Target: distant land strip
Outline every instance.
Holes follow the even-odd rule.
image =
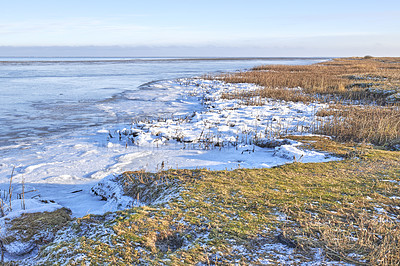
[[[103,57],[37,57],[41,60],[35,60],[36,57],[3,57],[4,59],[15,58],[16,60],[1,60],[0,56],[0,64],[20,64],[41,63],[45,64],[58,63],[63,63],[67,64],[72,63],[119,63],[124,62],[128,63],[141,62],[152,62],[163,61],[167,62],[186,61],[229,61],[252,60],[269,60],[273,61],[288,60],[328,60],[333,58],[331,57],[195,57],[161,58],[145,58]],[[64,60],[67,59],[72,59],[74,58],[87,58],[87,60]],[[29,58],[32,60],[27,60],[15,61],[19,58]],[[61,59],[59,60],[43,60],[43,58],[54,59]]]

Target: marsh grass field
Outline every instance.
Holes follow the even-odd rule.
[[[298,161],[273,168],[212,171],[206,169],[161,171],[154,173],[139,171],[121,173],[115,180],[123,189],[126,195],[143,201],[147,205],[101,215],[90,215],[70,221],[63,211],[60,224],[49,223],[50,228],[57,228],[58,234],[47,243],[42,243],[37,257],[24,263],[37,263],[41,265],[129,265],[133,264],[158,265],[227,265],[268,264],[391,265],[400,265],[400,94],[400,58],[382,58],[367,57],[338,59],[307,66],[288,66],[266,65],[245,72],[208,77],[232,83],[253,83],[262,86],[260,90],[224,94],[224,99],[240,99],[250,105],[263,104],[259,99],[272,98],[277,100],[326,103],[330,106],[317,113],[318,122],[314,128],[315,135],[296,136],[288,135],[283,138],[302,142],[304,148],[322,151],[338,156],[342,160],[319,163],[302,163]],[[21,236],[27,233],[20,220],[13,219],[10,234]],[[30,239],[47,229],[30,223]],[[39,219],[38,214],[25,214],[26,219]],[[43,242],[43,238],[37,237],[35,241]],[[44,217],[50,213],[40,213]]]
[[[220,78],[227,82],[243,82],[259,84],[264,88],[250,93],[227,94],[224,98],[241,98],[252,104],[257,104],[257,99],[264,98],[273,98],[288,101],[317,102],[329,103],[330,107],[319,112],[319,116],[328,117],[318,129],[317,133],[333,136],[340,141],[351,141],[360,142],[364,141],[378,145],[393,145],[398,144],[400,133],[400,113],[399,109],[400,95],[400,62],[398,58],[375,58],[367,56],[363,58],[355,58],[337,59],[326,62],[311,65],[301,66],[269,65],[257,67],[250,71],[242,73],[226,75]]]

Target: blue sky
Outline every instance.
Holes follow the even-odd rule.
[[[139,47],[143,53],[162,52],[166,56],[181,53],[185,50],[186,55],[215,55],[262,56],[345,56],[370,54],[380,56],[400,56],[400,1],[390,0],[337,1],[309,0],[298,1],[222,0],[196,0],[133,1],[123,0],[104,1],[80,0],[57,1],[53,0],[14,0],[0,2],[0,47],[0,55],[4,55],[4,47],[26,47],[50,46],[73,47],[75,51],[84,50],[94,46],[100,51],[102,47],[114,47],[130,53]]]

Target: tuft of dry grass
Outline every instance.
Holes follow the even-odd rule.
[[[193,180],[198,178],[198,172],[184,169],[178,170],[174,169],[170,169],[167,171],[152,173],[146,172],[142,170],[136,171],[130,171],[126,172],[121,175],[116,177],[117,182],[121,184],[124,189],[125,195],[129,196],[143,203],[148,205],[152,204],[158,200],[164,198],[168,195],[177,194],[180,188],[180,184],[186,180]]]
[[[49,230],[55,233],[63,227],[68,224],[68,222],[72,220],[70,216],[71,214],[71,210],[65,208],[61,208],[51,212],[27,213],[22,214],[22,215],[5,223],[10,226],[8,231],[14,235],[18,235],[24,241],[29,241],[33,238],[35,238],[35,241],[40,241],[44,240],[39,237],[43,231]],[[7,242],[7,238],[3,241]]]
[[[34,249],[49,243],[54,240],[55,234],[67,226],[72,219],[70,209],[63,208],[50,212],[24,213],[20,216],[13,219],[5,219],[5,226],[7,229],[6,233],[1,237],[0,242],[3,256],[5,251],[17,251],[19,250],[14,248],[22,243],[26,243],[25,248],[26,249],[20,252],[26,252],[26,254],[30,252]]]

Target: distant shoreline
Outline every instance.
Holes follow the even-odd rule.
[[[161,62],[196,61],[225,61],[256,60],[269,60],[273,61],[288,60],[328,60],[333,58],[331,57],[22,57],[0,57],[0,64],[15,64],[38,63],[98,63],[105,62],[103,63],[124,62],[130,63],[139,62]],[[1,60],[3,59],[29,59],[27,60]],[[46,59],[61,59],[59,60],[44,60]],[[80,60],[66,60],[68,59],[82,59]],[[86,59],[88,60],[81,60]]]

